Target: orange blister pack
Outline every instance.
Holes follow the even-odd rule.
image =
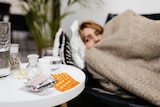
[[[72,88],[79,84],[81,82],[79,82],[74,79],[68,74],[65,72],[61,72],[63,73],[55,74],[51,74],[57,82],[53,85],[56,89],[62,92],[63,92]]]

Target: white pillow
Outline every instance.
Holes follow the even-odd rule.
[[[77,67],[72,57],[72,52],[69,38],[68,37],[64,31],[62,30],[64,29],[59,28],[59,29],[56,34],[54,44],[53,51],[53,55],[56,56],[60,56],[62,59],[62,63],[65,64],[75,66]]]
[[[59,29],[56,33],[54,43],[53,47],[54,45],[53,50],[53,56],[58,56],[59,54],[59,47],[60,43],[59,42],[60,36],[63,30],[61,29],[63,28],[59,28]]]
[[[70,43],[72,52],[72,56],[75,63],[80,69],[83,69],[84,67],[84,57],[86,48],[82,40],[81,39],[81,38],[78,31],[79,25],[78,20],[75,20],[70,27],[70,34],[69,32],[70,36],[69,39],[70,37]]]

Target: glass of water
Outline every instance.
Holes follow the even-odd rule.
[[[10,29],[11,31],[10,26],[10,22],[0,21],[0,77],[4,77],[9,75],[10,73],[10,43],[11,45],[10,41],[11,43],[10,36]]]

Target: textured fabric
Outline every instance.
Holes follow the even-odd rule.
[[[57,55],[61,57],[62,59],[62,63],[64,64],[76,66],[74,61],[73,61],[71,48],[69,39],[68,38],[65,32],[60,28],[57,33],[55,38],[54,49],[54,55]]]
[[[60,36],[63,31],[60,27],[59,29],[56,33],[54,41],[53,54],[54,56],[58,56],[59,55],[59,51],[60,39],[59,41],[60,37]]]
[[[73,61],[71,48],[69,40],[64,32],[62,32],[60,38],[60,47],[59,45],[60,51],[60,55],[62,59],[64,64],[71,65],[75,65],[74,61]]]
[[[159,77],[160,69],[160,21],[154,21],[137,14],[130,10],[128,10],[115,17],[106,24],[104,28],[104,32],[103,37],[101,41],[97,43],[95,47],[87,51],[85,56],[85,60],[87,68],[94,78],[100,81],[101,85],[107,89],[109,88],[111,89],[113,88],[108,87],[107,83],[112,83],[113,87],[118,87],[113,89],[113,91],[119,91],[118,89],[124,89],[156,105],[160,106],[160,75]]]
[[[139,14],[150,19],[156,20],[160,20],[160,13],[154,13],[150,14]],[[106,23],[112,19],[114,17],[118,15],[118,14],[109,13],[107,16]]]

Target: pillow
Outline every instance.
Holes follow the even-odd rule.
[[[62,32],[62,29],[60,27],[59,29],[56,33],[54,43],[53,52],[53,56],[58,56],[59,54],[59,46],[60,44],[59,39]]]
[[[70,42],[65,32],[60,28],[56,34],[54,43],[53,54],[55,56],[60,56],[62,59],[62,63],[64,64],[76,66],[76,65],[73,60],[72,56],[71,45],[70,47]]]
[[[71,35],[69,35],[71,47],[72,55],[73,59],[77,66],[78,67],[81,69],[85,68],[84,67],[84,57],[86,48],[82,40],[81,39],[81,38],[78,31],[79,25],[78,20],[75,20],[70,27],[70,31],[69,34]]]

